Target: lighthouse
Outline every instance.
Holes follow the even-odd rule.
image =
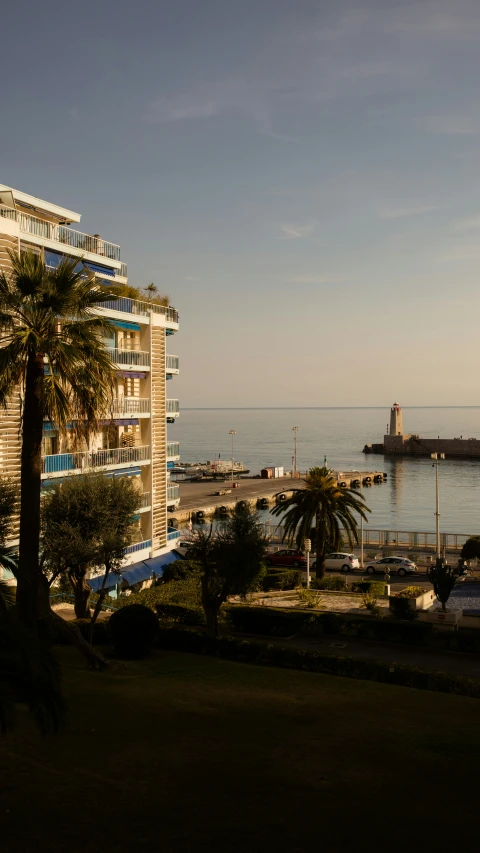
[[[389,432],[390,436],[404,436],[403,427],[402,408],[396,403],[394,403],[391,408],[390,419],[390,428]]]

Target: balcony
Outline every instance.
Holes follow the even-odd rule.
[[[171,505],[173,504],[177,505],[180,501],[180,494],[179,485],[172,483],[167,483],[167,505]]]
[[[179,358],[174,355],[166,355],[166,374],[179,374]]]
[[[110,410],[111,415],[129,415],[133,414],[138,415],[150,414],[150,398],[141,398],[122,396],[113,400]]]
[[[151,508],[151,492],[143,492],[140,496],[141,499],[138,511],[140,512]]]
[[[167,419],[173,420],[179,416],[179,401],[172,399],[166,399],[166,409]]]
[[[132,314],[138,317],[144,317],[149,318],[151,312],[165,315],[167,321],[178,324],[179,320],[179,314],[177,310],[169,306],[165,306],[149,302],[145,302],[125,297],[120,297],[116,299],[107,300],[102,303],[102,308],[108,311],[115,311]]]
[[[132,367],[150,367],[150,353],[146,351],[140,351],[126,350],[115,348],[108,348],[107,350],[110,360],[118,365]]]
[[[68,473],[81,474],[84,470],[110,468],[128,466],[132,467],[134,463],[148,464],[150,460],[150,445],[130,448],[116,448],[103,450],[49,455],[42,457],[42,477],[47,478],[53,475]]]
[[[0,204],[0,218],[8,219],[12,221],[17,221],[17,210]]]
[[[131,545],[126,548],[124,552],[126,555],[129,554],[136,553],[136,552],[151,548],[151,540],[144,540],[144,541]]]
[[[167,442],[167,461],[176,461],[180,458],[179,449],[179,442]]]
[[[94,254],[110,260],[120,262],[120,246],[104,240],[99,236],[92,236],[53,222],[44,220],[16,209],[2,207],[2,215],[18,222],[20,231],[24,234],[61,244],[81,251]]]
[[[167,537],[167,541],[175,540],[176,539],[180,538],[181,534],[180,531],[170,527],[168,528]]]

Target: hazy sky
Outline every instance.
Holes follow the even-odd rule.
[[[167,0],[70,3],[28,0],[2,10],[0,181],[83,213],[80,228],[120,243],[132,283],[142,286],[153,279],[181,311],[181,333],[171,340],[170,351],[181,356],[181,376],[168,387],[184,406],[365,405],[478,404],[479,366],[480,168],[480,5],[477,0],[375,0]]]

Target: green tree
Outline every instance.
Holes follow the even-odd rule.
[[[467,539],[462,548],[461,557],[465,560],[470,560],[475,558],[480,559],[480,536],[473,536]]]
[[[427,568],[427,576],[433,586],[437,600],[441,602],[442,606],[442,611],[446,612],[446,604],[455,585],[457,576],[456,567],[450,566],[441,558],[437,558],[435,565]]]
[[[16,574],[17,568],[17,561],[11,553],[11,550],[5,547],[5,543],[13,529],[13,518],[17,502],[17,495],[15,485],[10,481],[4,478],[0,478],[0,567],[5,569],[13,574]],[[0,584],[0,608],[5,609],[5,607],[15,601],[15,594],[10,587],[2,580]]]
[[[125,548],[131,543],[134,530],[134,516],[140,505],[140,494],[131,478],[125,477],[110,478],[101,473],[90,473],[72,477],[48,490],[42,507],[43,529],[42,541],[44,566],[51,584],[62,574],[67,575],[72,585],[75,601],[75,612],[78,619],[89,616],[88,600],[92,591],[85,580],[88,569],[104,569],[104,581],[97,600],[91,622],[91,631],[95,622],[107,592],[105,585],[111,572],[119,570],[125,559]]]
[[[312,538],[316,556],[316,576],[322,578],[325,572],[325,558],[329,549],[338,550],[345,536],[351,549],[358,541],[358,516],[367,521],[367,513],[371,511],[366,507],[363,496],[354,490],[339,487],[333,474],[327,466],[311,468],[306,477],[304,488],[292,489],[292,495],[284,502],[275,506],[271,511],[274,516],[280,516],[284,529],[284,540],[294,541],[300,550],[304,547],[305,539]]]
[[[10,253],[12,272],[0,274],[0,405],[6,406],[9,398],[19,386],[23,397],[21,466],[19,565],[17,597],[18,615],[32,630],[36,630],[39,613],[40,569],[39,563],[41,461],[41,445],[44,418],[53,422],[61,433],[67,429],[68,422],[74,420],[75,430],[86,436],[108,409],[115,378],[115,370],[100,337],[111,329],[111,323],[93,312],[111,295],[104,289],[96,285],[77,270],[78,259],[65,260],[53,271],[48,271],[41,257],[29,252],[18,255]]]
[[[267,545],[257,513],[247,505],[237,504],[215,532],[212,528],[200,528],[193,533],[189,541],[189,558],[199,565],[200,573],[202,606],[205,614],[208,632],[215,637],[219,636],[218,616],[221,606],[230,595],[244,595],[251,590],[256,589],[265,573],[265,560]]]

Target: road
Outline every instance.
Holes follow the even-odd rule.
[[[238,488],[232,490],[230,494],[216,497],[215,491],[231,488],[231,482],[193,482],[179,483],[181,503],[179,508],[175,514],[187,511],[198,510],[206,507],[226,505],[237,500],[252,500],[267,496],[271,496],[284,490],[289,491],[294,483],[301,484],[301,480],[296,481],[289,477],[266,480],[252,478],[235,480],[238,484]]]

